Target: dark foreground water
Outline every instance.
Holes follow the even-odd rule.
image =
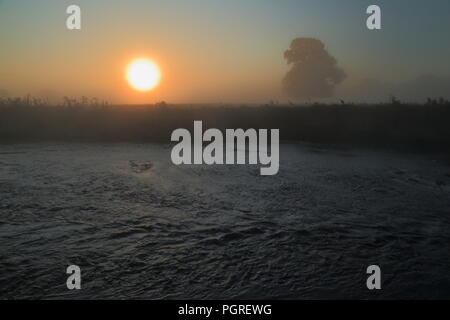
[[[450,298],[450,166],[443,157],[350,150],[330,150],[298,145],[281,146],[280,174],[272,177],[260,177],[258,167],[236,166],[173,166],[170,161],[170,147],[161,145],[97,144],[0,145],[0,298],[281,298]],[[366,290],[366,267],[372,264],[380,265],[382,272],[382,290],[375,292]],[[65,269],[73,263],[82,268],[82,291],[67,291]]]

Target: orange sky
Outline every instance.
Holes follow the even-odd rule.
[[[294,38],[308,36],[319,38],[349,76],[343,84],[343,88],[364,78],[373,78],[381,81],[402,82],[424,74],[450,74],[449,45],[439,40],[448,26],[448,19],[421,20],[423,24],[410,24],[407,18],[425,10],[432,10],[434,15],[444,14],[448,1],[436,0],[429,9],[420,2],[407,1],[409,11],[403,12],[401,6],[390,2],[383,2],[386,26],[382,31],[370,33],[364,28],[365,10],[370,1],[291,1],[239,0],[218,1],[140,0],[122,1],[118,0],[76,1],[82,7],[82,31],[70,31],[65,28],[66,8],[71,1],[35,0],[1,0],[0,5],[0,90],[15,95],[31,94],[59,98],[65,95],[97,97],[115,103],[151,103],[163,100],[175,103],[265,103],[271,100],[288,101],[281,93],[281,80],[289,69],[282,55]],[[162,74],[161,82],[153,91],[144,93],[133,90],[126,81],[125,69],[132,59],[146,56],[158,64]],[[424,45],[417,46],[418,41]]]

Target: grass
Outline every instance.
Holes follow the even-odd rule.
[[[51,106],[45,101],[28,98],[0,99],[0,142],[60,141],[169,142],[172,131],[177,128],[192,129],[194,120],[202,120],[204,129],[211,127],[222,129],[231,128],[280,129],[281,141],[300,141],[331,144],[346,144],[362,146],[386,146],[398,148],[431,149],[446,151],[450,150],[450,103],[444,99],[434,100],[430,99],[424,104],[405,104],[392,97],[391,103],[364,105],[349,104],[343,101],[339,104],[285,105],[241,106],[195,106],[158,104],[143,106],[112,106],[85,98],[79,100],[67,98],[61,106]]]

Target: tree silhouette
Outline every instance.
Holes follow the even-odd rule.
[[[325,46],[320,40],[312,38],[297,38],[292,41],[289,49],[285,51],[284,56],[288,63],[293,65],[282,81],[283,91],[290,97],[298,99],[324,98],[333,96],[335,86],[340,83],[346,78],[346,74],[342,69],[338,67],[336,59],[329,54],[325,48]]]

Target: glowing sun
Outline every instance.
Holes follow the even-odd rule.
[[[131,62],[128,66],[126,72],[126,76],[129,83],[134,89],[141,91],[147,91],[152,89],[157,86],[160,80],[161,75],[157,65],[153,61],[146,59],[139,59]]]

